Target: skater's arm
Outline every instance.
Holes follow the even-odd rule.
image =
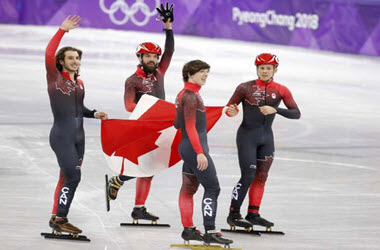
[[[136,106],[135,100],[136,94],[136,90],[132,80],[129,78],[128,78],[125,83],[124,101],[125,109],[129,112],[133,112]]]
[[[242,84],[240,84],[235,90],[227,105],[225,105],[229,107],[228,108],[225,112],[227,116],[232,117],[237,115],[239,111],[238,106],[241,103],[244,98],[244,90]]]
[[[59,75],[59,71],[56,66],[55,54],[61,40],[66,31],[61,29],[59,29],[50,41],[45,51],[45,66],[49,77],[53,77]]]
[[[87,107],[83,106],[83,116],[87,118],[95,118],[95,115],[94,115],[97,111],[95,109],[93,110],[88,109]]]
[[[280,93],[282,97],[284,103],[287,108],[288,109],[280,108],[276,108],[277,113],[287,118],[292,119],[298,119],[301,117],[301,113],[295,101],[294,100],[292,95],[290,91],[285,86],[281,86]]]
[[[186,132],[187,132],[190,142],[196,154],[203,154],[203,150],[201,146],[198,133],[196,129],[196,117],[197,99],[194,93],[186,93],[186,91],[183,97],[184,99],[183,103],[184,109],[183,108],[184,115]]]
[[[208,165],[208,161],[204,153],[201,145],[200,142],[198,133],[196,129],[196,116],[197,104],[197,100],[194,94],[192,93],[187,95],[186,97],[186,93],[184,96],[185,97],[187,102],[184,102],[184,115],[186,131],[188,135],[189,139],[190,142],[193,148],[197,155],[197,169],[201,171],[203,171],[207,169]]]
[[[98,111],[94,109],[95,110],[92,110],[88,109],[84,104],[83,107],[83,117],[90,118],[96,118],[95,115],[95,113]]]
[[[165,28],[164,29],[166,34],[165,49],[158,67],[158,71],[162,74],[165,74],[170,64],[174,50],[174,37],[172,29],[172,22],[171,24],[169,20],[165,23],[164,24]]]
[[[45,51],[45,66],[47,71],[48,77],[53,77],[59,75],[59,72],[56,66],[55,54],[62,38],[66,32],[79,26],[80,18],[79,16],[69,16],[64,20],[59,29],[50,41]]]
[[[107,120],[108,118],[108,114],[104,112],[95,110],[91,110],[84,106],[83,107],[83,116],[87,118],[94,118],[103,120]]]
[[[93,110],[88,109],[84,104],[83,107],[83,117],[90,118],[95,118],[95,115],[94,115],[96,111],[95,109]],[[82,80],[78,79],[77,78],[77,83],[83,90],[84,95],[83,93],[84,96],[85,94],[84,85]]]

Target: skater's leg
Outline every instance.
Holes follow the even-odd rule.
[[[60,170],[59,175],[58,183],[57,184],[54,195],[54,200],[52,212],[52,215],[56,215],[57,213],[58,201],[59,193],[62,188],[64,181],[64,175],[62,171],[63,170]]]
[[[184,162],[182,172],[182,184],[179,196],[179,205],[181,216],[181,221],[184,228],[183,233],[182,231],[181,237],[186,241],[194,240],[197,241],[203,241],[203,236],[200,231],[195,228],[193,221],[193,210],[194,206],[193,195],[198,191],[199,183],[195,175],[194,175],[190,166]]]
[[[150,220],[155,221],[159,219],[159,217],[147,211],[145,204],[147,198],[150,190],[151,182],[153,177],[154,176],[150,177],[137,178],[136,185],[136,189],[135,206],[131,215],[133,219],[139,219]]]
[[[202,209],[205,232],[215,229],[215,221],[217,210],[217,202],[220,191],[220,187],[215,167],[213,162],[211,158],[208,154],[205,154],[207,158],[208,162],[208,166],[206,170],[200,171],[197,169],[193,170],[199,182],[204,188],[205,192],[202,201]]]
[[[254,135],[250,134],[243,129],[239,128],[237,136],[237,146],[238,150],[239,164],[241,172],[241,178],[233,189],[230,208],[230,213],[240,213],[240,208],[245,198],[249,188],[253,181],[256,173],[257,151],[256,145],[253,140],[255,140]]]
[[[247,216],[245,218],[254,225],[258,225],[263,226],[268,228],[273,226],[275,224],[265,219],[260,216],[259,211],[264,192],[265,184],[268,177],[268,173],[273,162],[274,148],[273,144],[269,143],[269,144],[263,146],[259,148],[259,157],[257,165],[257,173],[254,181],[251,186],[249,193],[249,204]]]
[[[257,164],[258,168],[258,170],[255,178],[254,181],[251,186],[249,192],[249,205],[248,212],[251,213],[259,213],[259,211],[264,192],[265,186],[266,181],[268,177],[268,173],[273,160],[273,158],[268,158],[265,160],[259,160]]]
[[[109,199],[114,200],[118,197],[117,196],[119,190],[126,180],[127,181],[136,178],[134,177],[122,175],[117,175],[119,176],[114,176],[109,179],[108,188],[107,192],[108,194]]]
[[[58,202],[57,211],[57,217],[67,217],[68,212],[77,187],[80,181],[81,177],[81,172],[80,165],[83,160],[78,157],[78,153],[74,143],[57,143],[53,149],[56,154],[59,165],[63,173],[64,177],[64,182],[57,198]]]
[[[207,158],[208,162],[208,166],[206,170],[202,171],[197,169],[197,156],[192,146],[188,140],[182,140],[179,146],[179,152],[181,157],[186,164],[191,170],[191,171],[196,177],[199,182],[205,189],[204,195],[202,201],[202,211],[204,224],[206,231],[215,229],[215,219],[217,208],[217,199],[220,192],[220,188],[215,167],[213,162],[206,149],[208,149],[207,144],[202,144],[202,148],[204,149],[204,153]]]
[[[63,137],[58,135],[60,133],[51,133],[50,142],[52,148],[56,155],[63,177],[59,177],[61,181],[63,181],[62,187],[58,189],[58,194],[56,198],[57,207],[56,212],[57,216],[50,219],[49,224],[53,229],[59,232],[67,232],[77,234],[82,232],[80,229],[70,224],[66,218],[77,187],[80,181],[81,175],[81,167],[84,150],[84,133],[82,136],[78,135],[77,138],[81,139],[80,143],[75,143],[74,137],[68,135]],[[84,131],[76,131],[79,133]]]
[[[258,148],[257,172],[254,180],[250,188],[249,193],[249,204],[248,213],[258,213],[260,207],[264,192],[265,184],[268,177],[268,173],[272,164],[274,157],[274,151],[273,136],[271,136],[268,143]]]
[[[149,194],[150,189],[153,176],[149,177],[143,177],[137,178],[136,183],[135,205],[135,207],[140,207],[144,206],[147,198]]]
[[[53,207],[51,217],[49,221],[49,225],[52,229],[54,221],[56,218],[57,211],[58,205],[58,199],[60,190],[61,190],[64,183],[64,176],[62,170],[61,169],[59,173],[59,177],[58,181],[54,194]]]
[[[179,206],[181,215],[181,219],[183,227],[185,228],[192,227],[194,226],[193,221],[193,206],[194,208],[193,196],[196,192],[199,186],[199,182],[194,174],[188,173],[190,171],[184,172],[186,171],[185,169],[190,167],[186,167],[186,163],[184,163],[183,171],[182,176],[182,186],[180,191],[179,200]]]

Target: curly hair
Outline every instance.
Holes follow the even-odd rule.
[[[64,61],[65,57],[65,52],[68,51],[76,51],[78,53],[80,61],[82,57],[82,51],[76,48],[67,46],[65,47],[63,47],[57,52],[55,57],[56,61],[56,66],[60,72],[61,70],[62,72],[63,68],[61,64],[60,65],[60,60]]]

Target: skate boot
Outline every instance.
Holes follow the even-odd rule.
[[[204,234],[203,239],[205,245],[209,245],[212,243],[222,244],[223,245],[228,248],[230,244],[234,243],[232,242],[234,241],[224,238],[223,238],[221,233],[216,231],[217,230],[209,230]]]
[[[246,217],[244,218],[254,225],[257,225],[262,226],[267,228],[267,230],[274,226],[274,223],[271,222],[261,217],[259,213],[248,213]]]
[[[55,233],[59,235],[60,234],[63,232],[65,232],[71,234],[76,235],[76,236],[82,232],[83,231],[74,226],[70,223],[69,223],[67,218],[56,217],[52,224],[52,227],[54,231],[55,229]]]
[[[52,228],[53,228],[53,224],[56,217],[55,213],[54,215],[53,213],[49,221],[49,227]]]
[[[144,220],[151,220],[153,224],[156,224],[159,217],[158,217],[147,211],[145,206],[141,207],[136,207],[134,208],[132,213],[131,214],[132,219],[133,217],[133,222],[137,224],[139,219]]]
[[[189,244],[189,241],[192,240],[199,241],[203,241],[203,236],[200,231],[195,228],[197,227],[187,227],[186,229],[185,227],[181,235],[181,237],[185,240],[185,244]]]
[[[230,226],[231,231],[236,229],[236,227],[242,227],[246,229],[247,230],[251,229],[253,225],[248,221],[245,219],[243,219],[240,213],[229,213],[229,215],[227,218],[227,222]]]
[[[113,177],[109,179],[108,185],[108,189],[107,191],[108,195],[108,199],[111,200],[115,200],[117,197],[118,192],[120,188],[123,184],[123,182],[119,181],[118,177],[117,176],[113,176]]]

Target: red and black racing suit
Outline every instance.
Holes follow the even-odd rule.
[[[90,110],[84,106],[83,102],[85,93],[83,82],[75,76],[75,81],[71,80],[68,72],[61,72],[57,69],[56,64],[55,54],[60,42],[66,31],[59,29],[50,41],[46,49],[45,59],[47,74],[48,92],[52,111],[54,118],[54,123],[50,133],[50,143],[51,147],[55,153],[60,167],[60,177],[55,191],[54,200],[54,204],[52,213],[60,217],[66,217],[68,213],[76,189],[81,179],[81,166],[84,154],[84,150],[85,136],[83,126],[83,117],[94,118],[95,110]]]
[[[137,68],[136,72],[127,79],[125,83],[124,102],[125,107],[128,112],[132,112],[136,106],[142,95],[147,94],[165,100],[164,79],[165,74],[170,64],[171,59],[174,52],[174,38],[172,30],[165,30],[166,34],[165,49],[157,69],[154,73],[148,75],[139,64]],[[153,176],[149,177],[143,177],[137,178],[136,185],[136,190],[135,205],[144,205],[149,193]],[[119,179],[122,181],[127,181],[134,178],[129,176],[119,175]]]
[[[220,192],[220,188],[215,167],[213,162],[209,154],[209,149],[207,141],[207,133],[205,108],[201,97],[199,94],[200,86],[193,83],[186,82],[185,87],[177,96],[175,104],[177,112],[174,123],[175,127],[181,129],[182,137],[178,148],[180,156],[184,162],[183,167],[183,177],[182,187],[180,192],[179,203],[183,227],[193,227],[193,196],[198,189],[199,183],[203,186],[205,191],[202,201],[202,210],[204,225],[206,231],[215,229],[215,220],[217,209],[217,200]],[[197,169],[197,155],[202,153],[205,155],[208,161],[208,166],[206,170],[202,171]]]
[[[250,188],[249,212],[253,212],[258,213],[264,190],[264,186],[267,179],[269,170],[273,161],[275,151],[272,126],[276,114],[266,115],[261,113],[259,107],[267,105],[276,109],[278,114],[291,119],[299,119],[301,114],[296,103],[293,98],[291,92],[284,86],[273,81],[267,83],[258,79],[240,84],[236,89],[233,95],[227,105],[243,103],[243,120],[238,130],[236,140],[238,151],[239,163],[241,171],[241,178],[233,190],[230,209],[231,212],[240,212],[240,207],[243,202],[249,188]],[[287,109],[278,107],[282,99]]]

